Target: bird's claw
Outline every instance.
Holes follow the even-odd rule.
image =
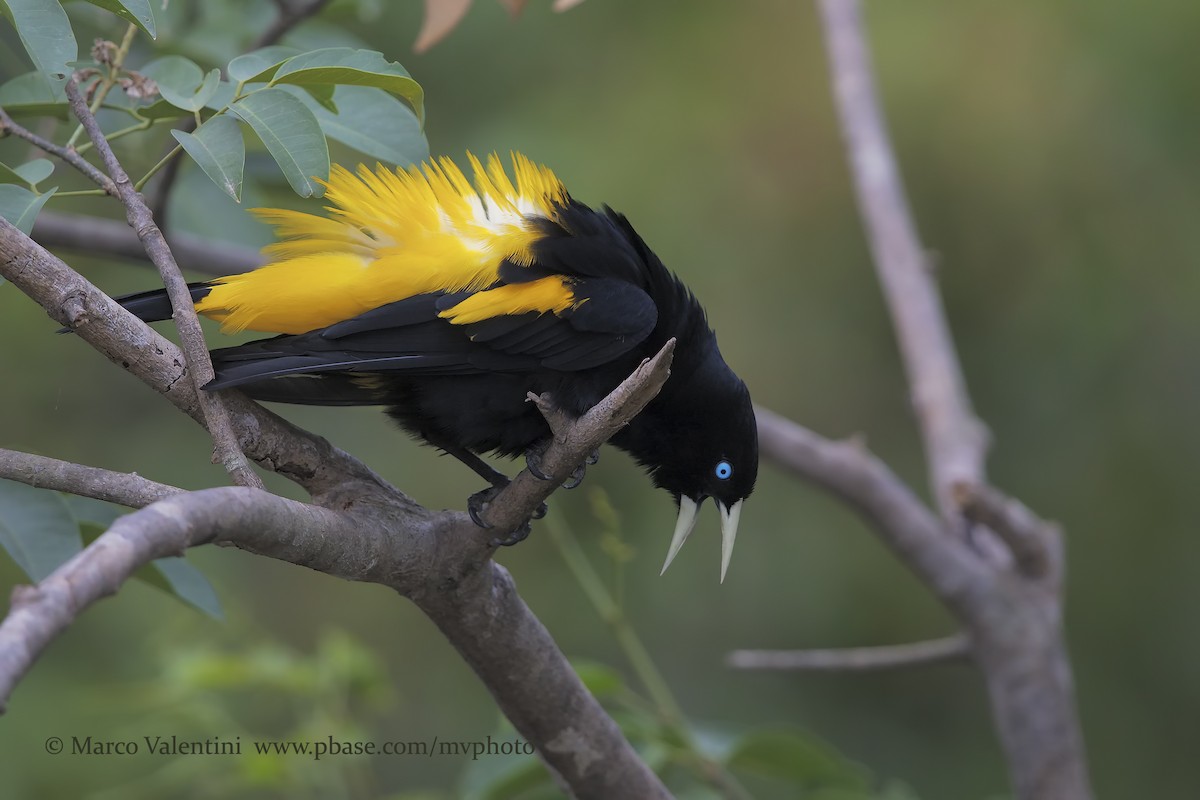
[[[586,473],[586,464],[579,464],[574,470],[567,480],[562,484],[562,488],[569,490],[576,488],[582,483]]]
[[[553,479],[542,470],[542,457],[544,453],[544,446],[535,446],[529,448],[525,453],[526,465],[529,472],[536,478],[543,481],[548,481]]]
[[[483,529],[491,529],[493,526],[482,519],[482,514],[486,507],[497,495],[504,486],[492,486],[468,496],[467,511],[474,524]]]
[[[528,520],[505,537],[493,537],[489,542],[490,547],[514,546],[527,538],[531,532],[531,525]]]
[[[585,465],[595,465],[600,459],[600,453],[599,449],[595,449],[589,454],[585,460]]]
[[[488,504],[492,502],[505,485],[500,485],[487,488],[473,494],[468,498],[467,509],[469,515],[474,524],[486,530],[493,529],[493,525],[484,521],[482,515]],[[544,518],[548,510],[548,506],[543,502],[534,510],[529,519],[521,526],[504,537],[494,537],[489,544],[494,547],[515,545],[527,538],[531,530],[530,521]]]

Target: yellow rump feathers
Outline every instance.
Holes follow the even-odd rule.
[[[469,291],[475,294],[441,314],[453,323],[464,324],[498,315],[540,311],[559,312],[575,304],[572,293],[563,280],[554,277],[487,289],[498,281],[501,261],[528,266],[533,262],[532,246],[539,236],[535,219],[554,217],[556,206],[567,201],[566,190],[552,172],[519,154],[512,154],[513,182],[508,176],[498,156],[492,154],[485,165],[468,153],[473,172],[473,184],[448,157],[408,170],[369,169],[361,164],[356,173],[335,165],[326,184],[329,217],[282,209],[263,209],[255,212],[275,228],[280,241],[263,249],[274,260],[251,273],[218,279],[210,293],[196,305],[197,311],[219,321],[228,333],[247,329],[296,335],[331,325],[383,305],[423,293]]]

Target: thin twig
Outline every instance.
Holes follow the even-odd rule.
[[[263,488],[263,484],[243,454],[231,424],[228,413],[220,397],[200,390],[215,377],[212,364],[187,285],[161,232],[155,223],[145,200],[135,188],[106,140],[96,120],[79,92],[74,77],[67,82],[65,89],[70,105],[87,132],[116,187],[119,196],[126,209],[128,222],[142,241],[148,254],[158,269],[172,303],[174,320],[178,329],[190,376],[196,388],[207,427],[214,442],[216,459],[238,484],[254,488]]]
[[[0,107],[0,132],[9,133],[30,143],[47,153],[58,157],[78,170],[102,188],[104,192],[112,196],[117,196],[117,188],[112,180],[73,149],[57,145],[41,137],[16,123],[4,110]]]
[[[859,208],[866,226],[873,259],[895,327],[930,468],[933,491],[944,519],[959,519],[950,487],[957,482],[983,483],[988,433],[973,412],[937,288],[915,229],[878,100],[869,52],[864,40],[858,0],[820,0],[837,108],[851,163]]]
[[[1003,540],[1014,557],[1018,570],[1027,577],[1040,578],[1047,576],[1053,568],[1061,537],[1058,526],[1041,519],[1022,503],[990,486],[981,486],[960,482],[954,486],[955,497],[969,520],[987,526]]]
[[[56,490],[136,508],[142,507],[171,495],[181,493],[182,489],[143,478],[135,473],[122,473],[8,449],[0,449],[0,478],[17,481],[34,487]]]
[[[967,658],[970,654],[970,641],[964,634],[939,639],[896,645],[855,648],[790,650],[738,650],[728,654],[727,664],[736,669],[841,672],[857,672],[878,671],[919,666]]]

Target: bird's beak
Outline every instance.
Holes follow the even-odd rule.
[[[695,524],[699,503],[682,494],[679,499],[679,514],[670,547],[660,575],[664,574],[692,530]]]
[[[671,543],[661,574],[665,572],[676,556],[694,527],[699,506],[698,502],[686,496],[680,496],[679,501],[679,514]],[[727,509],[720,501],[716,502],[721,513],[722,535],[721,583],[723,583],[730,561],[736,538],[743,501],[739,500]]]
[[[723,583],[731,558],[736,538],[743,502],[739,500],[727,509],[721,502],[716,503],[720,509],[722,524],[722,548],[721,581]]]

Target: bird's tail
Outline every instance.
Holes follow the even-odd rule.
[[[165,288],[122,296],[115,299],[126,309],[145,322],[155,322],[168,319],[172,316],[172,307]],[[205,298],[211,290],[212,286],[211,282],[196,282],[188,285],[193,303]]]

